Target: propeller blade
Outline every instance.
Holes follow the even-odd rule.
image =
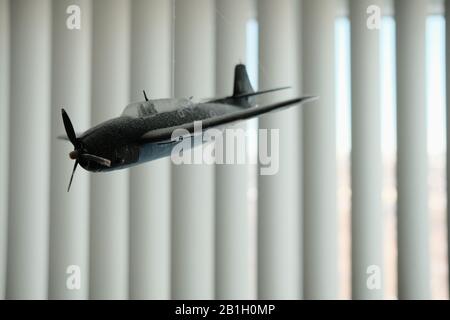
[[[93,161],[104,166],[109,167],[111,166],[111,161],[108,159],[107,159],[97,156],[90,154],[82,154],[79,156],[87,160]]]
[[[64,109],[61,110],[64,125],[66,133],[69,139],[76,149],[77,147],[78,149],[78,142],[73,126],[69,117]]]
[[[70,180],[67,191],[68,192],[70,191],[71,185],[73,180],[74,174],[78,165],[78,160],[76,160],[74,165]]]

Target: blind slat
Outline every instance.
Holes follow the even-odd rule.
[[[336,134],[334,93],[335,89],[335,39],[334,35],[336,6],[335,0],[304,0],[303,5],[303,88],[306,93],[319,96],[319,100],[305,107],[303,115],[303,164],[304,226],[303,230],[304,254],[304,297],[308,299],[336,299],[338,295],[338,258],[337,253],[338,247],[336,193]]]
[[[426,105],[425,38],[427,6],[427,1],[421,0],[395,0],[395,7],[397,50],[397,155],[398,215],[397,229],[398,235],[398,294],[400,299],[424,299],[431,298],[429,259],[429,254],[428,187]]]
[[[258,299],[298,299],[301,295],[301,253],[300,238],[301,222],[300,197],[301,191],[299,182],[301,162],[300,153],[301,141],[299,121],[300,117],[298,108],[293,108],[259,118],[259,129],[269,129],[267,140],[271,140],[272,129],[279,130],[279,151],[271,143],[272,165],[274,170],[273,175],[260,175],[260,169],[265,166],[259,164],[258,175]],[[289,92],[278,93],[265,97],[264,103],[269,103],[295,96],[299,92],[298,88],[299,80],[298,64],[299,52],[298,43],[300,39],[297,22],[300,12],[296,1],[288,0],[278,1],[264,0],[258,2],[259,38],[259,70],[260,88],[264,89],[283,86],[293,86]]]
[[[352,297],[356,299],[383,299],[383,216],[381,197],[382,157],[381,152],[380,63],[379,47],[380,43],[380,30],[368,28],[367,23],[369,16],[366,10],[371,6],[377,6],[381,8],[382,1],[366,0],[351,0],[350,5],[351,39],[351,58],[352,118],[351,122],[352,134],[351,168],[352,178],[352,225],[351,229],[352,237]],[[380,281],[381,288],[368,287],[368,277],[374,274]]]
[[[74,149],[71,143],[55,138],[65,132],[61,117],[61,110],[63,106],[68,113],[77,131],[81,132],[89,127],[90,117],[90,93],[91,17],[91,8],[90,1],[85,0],[77,1],[66,0],[52,2],[53,31],[52,38],[52,90],[51,113],[51,169],[50,182],[51,186],[50,203],[49,282],[49,299],[88,299],[89,199],[89,174],[79,167],[69,194],[67,188],[74,162],[69,159],[68,153]],[[65,12],[70,5],[78,5],[82,13],[81,30],[71,30],[66,27],[66,20],[69,15]],[[69,276],[81,277],[80,289],[68,288],[66,282]]]
[[[447,260],[448,271],[450,275],[450,152],[450,101],[450,37],[450,2],[447,0],[445,2],[445,17],[446,21],[445,25],[446,45],[446,105],[447,103],[446,112],[446,135],[447,151],[446,155],[447,189],[447,235],[448,239],[447,248],[448,251]],[[450,289],[450,277],[449,275],[448,281],[449,291]]]
[[[157,161],[135,167],[130,170],[130,299],[170,299],[170,159],[162,159]],[[131,101],[140,101],[144,99],[142,92],[145,88],[150,99],[166,98],[171,96],[172,64],[172,2],[165,0],[132,0],[131,60]]]
[[[8,142],[9,133],[9,58],[9,0],[0,0],[0,89],[0,299],[5,299],[6,281],[7,249],[8,226],[7,228],[8,212],[8,157],[9,141]]]
[[[91,174],[90,239],[90,268],[89,272],[90,298],[97,299],[123,299],[128,298],[128,271],[129,204],[128,200],[129,174],[126,170],[116,172]],[[93,16],[92,115],[91,121],[93,125],[120,115],[123,109],[129,102],[129,54],[130,2],[126,0],[95,0],[93,4]]]
[[[7,274],[7,298],[16,299],[47,299],[48,275],[48,233],[49,213],[48,196],[49,192],[50,128],[50,85],[51,27],[51,2],[47,0],[39,0],[33,1],[19,0],[10,2],[11,16],[11,52],[10,141],[9,208]]]
[[[227,165],[217,164],[215,173],[216,207],[216,244],[215,248],[216,260],[216,299],[248,299],[254,297],[254,290],[251,286],[251,274],[252,270],[250,265],[251,259],[250,237],[249,232],[250,225],[249,209],[247,196],[249,184],[249,164],[238,164]],[[250,14],[251,0],[217,0],[216,5],[216,23],[217,27],[216,38],[216,96],[229,96],[233,91],[234,67],[239,62],[245,62],[246,52],[246,27]],[[237,125],[235,129],[247,129],[246,123]],[[226,135],[224,135],[223,145],[225,150],[226,142]]]
[[[172,165],[172,294],[173,299],[214,299],[214,166],[206,165]],[[215,19],[214,2],[207,0],[195,0],[189,1],[175,0],[175,70],[174,74],[175,92],[176,97],[193,97],[200,99],[214,95],[215,43]]]

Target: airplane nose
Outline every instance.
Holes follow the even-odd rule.
[[[78,158],[79,153],[78,150],[75,150],[69,153],[69,155],[70,159],[74,160]]]

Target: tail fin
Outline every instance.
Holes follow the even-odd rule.
[[[246,66],[242,64],[238,64],[235,68],[235,72],[234,87],[233,96],[237,96],[252,93],[254,92],[247,73]]]
[[[282,87],[264,90],[255,92],[250,82],[246,69],[245,65],[241,64],[237,64],[235,68],[234,90],[232,96],[223,97],[204,100],[203,103],[214,103],[229,104],[241,107],[242,108],[249,108],[255,106],[255,97],[261,95],[277,91],[289,89],[291,87]]]
[[[254,99],[255,98],[251,96],[245,97],[237,97],[239,96],[254,93],[254,91],[249,79],[245,64],[238,64],[235,68],[234,90],[233,93],[233,104],[238,105],[242,107],[251,107]]]
[[[235,105],[243,108],[247,108],[251,107],[255,105],[255,96],[266,93],[279,90],[285,89],[287,88],[282,88],[274,89],[258,92],[254,91],[249,79],[245,65],[241,64],[237,64],[235,68],[235,74],[233,95],[231,96],[216,98],[210,100],[206,100],[205,103],[221,103]]]

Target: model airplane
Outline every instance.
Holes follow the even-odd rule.
[[[194,121],[202,121],[202,131],[210,128],[233,124],[239,121],[255,117],[272,111],[310,101],[316,97],[301,97],[265,106],[256,106],[254,102],[254,96],[285,89],[279,88],[256,92],[252,88],[244,65],[240,64],[235,67],[234,91],[232,96],[212,99],[201,103],[195,103],[188,99],[167,99],[149,100],[144,90],[145,101],[130,104],[126,107],[121,116],[104,122],[77,136],[67,113],[62,108],[62,117],[67,137],[62,137],[73,143],[74,149],[69,155],[75,162],[67,191],[69,191],[78,164],[88,171],[97,172],[121,169],[169,156],[173,148],[180,140],[172,140],[172,133],[177,129],[181,128],[187,130],[190,134],[182,139],[191,139],[194,132]]]

